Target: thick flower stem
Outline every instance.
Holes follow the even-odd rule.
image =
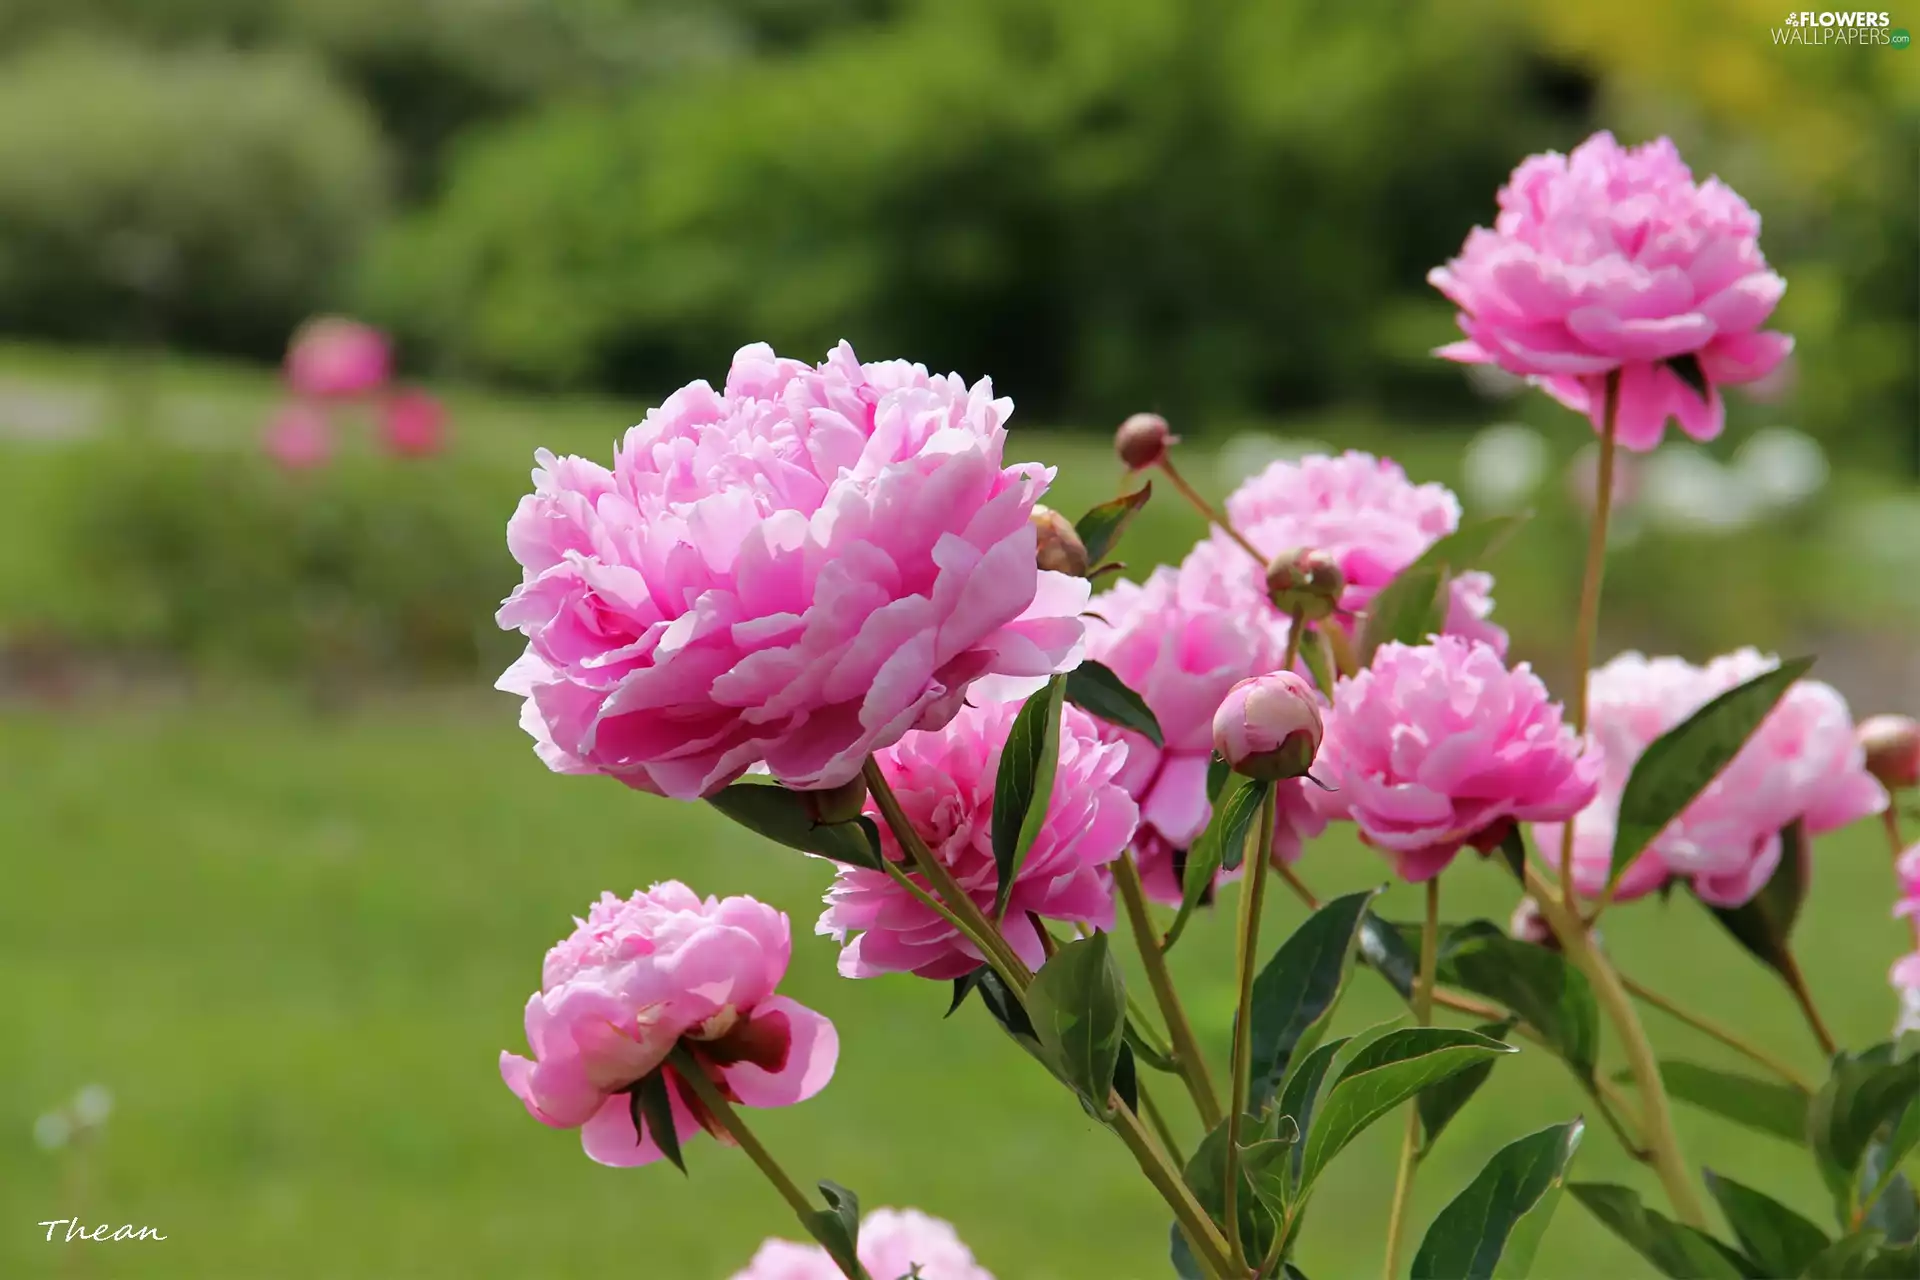
[[[1648,1159],[1660,1179],[1676,1216],[1687,1225],[1707,1230],[1707,1219],[1691,1183],[1688,1165],[1680,1150],[1673,1126],[1669,1101],[1654,1052],[1636,1015],[1631,999],[1610,962],[1593,947],[1576,907],[1570,907],[1530,864],[1525,870],[1527,891],[1535,898],[1546,921],[1561,944],[1566,959],[1587,978],[1600,1005],[1622,1043],[1642,1101],[1642,1134]]]
[[[1802,1091],[1810,1094],[1813,1090],[1811,1084],[1790,1066],[1778,1058],[1711,1020],[1682,1008],[1623,973],[1620,977],[1621,983],[1632,996],[1682,1022],[1741,1054]]]
[[[1783,945],[1782,949],[1785,968],[1783,975],[1812,1032],[1824,1055],[1830,1060],[1836,1052],[1838,1046],[1819,1011],[1792,950]]]
[[[1617,415],[1621,374],[1617,368],[1606,375],[1595,503],[1578,610],[1573,658],[1575,671],[1571,721],[1576,735],[1587,729],[1589,676],[1597,634],[1610,512],[1613,497]],[[1559,872],[1566,907],[1577,916],[1573,862],[1575,822],[1564,823]]]
[[[1153,1141],[1136,1114],[1115,1095],[1109,1099],[1113,1110],[1113,1127],[1135,1157],[1143,1172],[1173,1210],[1179,1225],[1195,1255],[1211,1274],[1224,1280],[1234,1280],[1247,1274],[1246,1267],[1235,1267],[1229,1256],[1229,1247],[1216,1225],[1208,1218],[1179,1175],[1158,1152]]]
[[[1163,453],[1156,464],[1174,487],[1205,519],[1223,530],[1264,569],[1268,559],[1219,512],[1198,493],[1175,468],[1170,456]]]
[[[1175,987],[1155,935],[1139,874],[1130,852],[1124,852],[1114,866],[1114,875],[1148,980],[1172,1041],[1173,1055],[1203,1126],[1210,1132],[1223,1118],[1207,1064]]]
[[[810,1236],[814,1233],[815,1217],[823,1209],[811,1201],[760,1142],[734,1109],[722,1091],[716,1087],[703,1068],[682,1045],[676,1045],[668,1059],[678,1078],[690,1088],[707,1110],[786,1201]],[[871,1280],[864,1268],[856,1264],[851,1271],[841,1264],[841,1272],[850,1280]]]
[[[1421,1128],[1418,1106],[1410,1101],[1388,1226],[1384,1278],[1391,1280],[1399,1273],[1405,1228],[1419,1148]],[[1439,880],[1437,876],[1427,882],[1425,916],[1422,933],[1419,970],[1413,995],[1413,1009],[1417,1025],[1426,1026],[1432,1022],[1433,990],[1437,967]]]
[[[1227,1123],[1224,1183],[1224,1220],[1233,1261],[1244,1270],[1246,1261],[1236,1205],[1240,1127],[1250,1094],[1252,1043],[1251,1018],[1255,977],[1259,965],[1258,942],[1267,866],[1271,863],[1277,814],[1277,794],[1273,784],[1268,782],[1262,803],[1260,834],[1254,856],[1246,859],[1247,869],[1240,911],[1238,961],[1239,992],[1232,1042],[1232,1083]]]

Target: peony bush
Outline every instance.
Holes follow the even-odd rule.
[[[1794,920],[1820,865],[1817,838],[1859,820],[1885,826],[1895,913],[1920,926],[1920,845],[1908,845],[1900,806],[1920,783],[1920,724],[1898,715],[1855,719],[1810,663],[1742,649],[1703,664],[1626,652],[1593,666],[1618,448],[1655,449],[1669,419],[1703,440],[1721,429],[1721,388],[1766,374],[1791,344],[1763,326],[1786,285],[1759,254],[1757,215],[1716,179],[1698,184],[1667,140],[1625,150],[1603,133],[1564,156],[1530,157],[1498,195],[1499,216],[1431,279],[1459,308],[1463,338],[1440,355],[1502,365],[1589,418],[1598,438],[1591,541],[1573,635],[1581,687],[1556,691],[1508,651],[1486,565],[1524,517],[1468,521],[1450,491],[1360,452],[1274,463],[1214,510],[1183,480],[1168,423],[1139,413],[1116,432],[1122,493],[1074,521],[1040,504],[1054,473],[1002,458],[1011,403],[991,387],[900,361],[863,364],[844,343],[816,365],[744,346],[720,386],[690,383],[630,430],[607,465],[545,452],[507,533],[523,576],[497,616],[527,647],[501,680],[546,766],[712,807],[779,846],[832,864],[816,929],[838,941],[844,977],[906,972],[941,984],[927,1016],[979,1006],[1102,1128],[1166,1206],[1169,1250],[1137,1271],[1216,1280],[1289,1279],[1322,1175],[1367,1126],[1396,1120],[1405,1130],[1395,1186],[1380,1193],[1384,1277],[1520,1277],[1563,1191],[1663,1274],[1680,1277],[1920,1275],[1920,1056],[1912,1039],[1837,1045],[1795,955]],[[754,1133],[753,1110],[801,1103],[830,1083],[839,1045],[830,1021],[777,992],[790,960],[788,918],[747,896],[716,900],[669,882],[597,902],[548,956],[525,1015],[528,1054],[502,1053],[502,1079],[537,1121],[579,1133],[602,1165],[692,1164],[702,1131],[756,1165],[805,1237],[739,1243],[734,1280],[991,1280],[958,1228],[917,1209],[873,1210],[838,1182],[801,1180]],[[1656,895],[1695,898],[1702,965],[1764,964],[1803,1013],[1829,1069],[1807,1079],[1754,1038],[1675,1005],[1609,953],[1598,925]],[[1428,1223],[1409,1210],[1423,1155],[1515,1053],[1545,1053],[1567,1066],[1566,1120],[1510,1138]],[[1704,1109],[1796,1145],[1832,1195],[1832,1221],[1817,1224],[1736,1180],[1689,1163],[1672,1119],[1675,1104]],[[1166,957],[1191,927],[1232,929],[1237,943],[1231,1052],[1218,1062],[1198,1042]],[[1310,886],[1322,835],[1348,822],[1388,875],[1423,887],[1421,920],[1383,919],[1371,891],[1322,900]],[[1202,527],[1183,562],[1122,581],[1118,546],[1157,482],[1193,504]],[[1446,872],[1465,858],[1492,859],[1515,883],[1512,919],[1442,924]],[[1747,1064],[1736,1071],[1666,1057],[1647,1036],[1641,1004],[1693,1024]],[[1577,1177],[1586,1116],[1650,1174],[1638,1188]],[[1333,1034],[1349,981],[1386,982],[1408,1009],[1389,1024]],[[1892,969],[1895,1036],[1920,1028],[1920,932]],[[1277,883],[1312,910],[1290,938],[1262,939],[1263,898]],[[1135,951],[1145,990],[1132,990],[1114,948]],[[1602,1046],[1627,1064],[1618,1078],[1599,1069]]]

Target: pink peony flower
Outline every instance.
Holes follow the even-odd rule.
[[[1271,782],[1300,778],[1309,772],[1324,733],[1319,696],[1310,682],[1292,671],[1279,671],[1243,680],[1232,687],[1216,712],[1213,721],[1215,754],[1244,776]]]
[[[1740,906],[1764,885],[1779,863],[1781,830],[1799,818],[1809,836],[1831,831],[1886,807],[1886,793],[1867,771],[1845,700],[1831,687],[1815,680],[1798,680],[1729,766],[1628,868],[1615,894],[1620,901],[1642,896],[1674,877],[1689,879],[1702,899],[1723,906]],[[1598,896],[1607,878],[1621,794],[1635,762],[1649,744],[1719,694],[1777,665],[1777,660],[1747,648],[1715,659],[1702,669],[1675,657],[1651,658],[1624,652],[1589,677],[1590,727],[1605,759],[1599,796],[1575,821],[1574,884],[1581,895]],[[1557,868],[1563,831],[1556,821],[1535,827],[1537,853]]]
[[[447,432],[447,413],[441,402],[432,395],[418,389],[402,389],[386,399],[380,409],[379,431],[381,441],[388,452],[401,457],[427,457],[438,453],[445,447]]]
[[[325,398],[347,398],[369,394],[383,386],[390,375],[390,352],[387,340],[377,329],[350,319],[328,316],[307,321],[293,335],[285,360],[284,375],[289,388],[297,395]]]
[[[1896,1038],[1920,1029],[1920,949],[1895,962],[1889,974],[1890,981],[1901,997],[1901,1012],[1893,1033]]]
[[[1602,425],[1604,384],[1611,371],[1620,371],[1616,437],[1625,448],[1643,451],[1657,447],[1670,416],[1694,439],[1709,440],[1722,430],[1724,411],[1718,387],[1762,379],[1792,350],[1791,337],[1761,329],[1785,290],[1785,280],[1769,269],[1757,243],[1761,221],[1743,199],[1715,178],[1698,185],[1668,138],[1627,150],[1602,131],[1565,156],[1550,152],[1525,159],[1497,195],[1500,211],[1493,230],[1474,228],[1457,258],[1429,273],[1429,281],[1461,309],[1457,319],[1466,337],[1436,353],[1459,362],[1496,364],[1508,372],[1534,379],[1558,400]],[[1708,385],[1704,399],[1665,363],[1677,357],[1694,357]]]
[[[1596,749],[1573,734],[1544,686],[1525,663],[1509,671],[1495,649],[1450,635],[1418,647],[1392,643],[1380,647],[1370,668],[1339,682],[1315,772],[1336,790],[1308,795],[1328,815],[1355,820],[1364,841],[1392,857],[1402,878],[1417,883],[1437,875],[1464,845],[1488,852],[1520,821],[1564,820],[1588,804],[1597,792],[1601,761]]]
[[[288,401],[276,409],[262,436],[263,448],[271,460],[287,471],[309,470],[323,465],[331,458],[333,447],[332,428],[325,412],[316,406],[298,401]]]
[[[662,1155],[651,1134],[637,1133],[631,1117],[629,1087],[659,1068],[682,1040],[728,1099],[752,1108],[790,1105],[815,1095],[831,1078],[837,1057],[837,1033],[827,1018],[774,992],[789,963],[790,934],[787,916],[749,897],[700,898],[683,884],[668,881],[623,901],[605,893],[569,937],[547,952],[540,991],[529,999],[524,1017],[532,1059],[502,1051],[499,1064],[504,1081],[537,1120],[557,1128],[580,1128],[586,1154],[604,1165],[629,1166],[650,1163]],[[680,1139],[718,1125],[669,1066],[668,1095]]]
[[[950,1224],[913,1209],[879,1208],[867,1215],[860,1226],[858,1252],[860,1262],[873,1279],[908,1277],[917,1265],[924,1280],[994,1280],[991,1274],[978,1264]],[[761,1245],[746,1269],[736,1273],[730,1280],[842,1280],[842,1274],[823,1248],[771,1238]]]
[[[1271,608],[1230,590],[1224,567],[1248,560],[1240,548],[1202,541],[1178,568],[1158,566],[1142,585],[1120,580],[1088,605],[1088,656],[1107,665],[1146,701],[1161,726],[1165,747],[1157,748],[1144,737],[1102,723],[1102,736],[1126,743],[1126,762],[1118,780],[1141,806],[1133,847],[1147,896],[1172,906],[1181,900],[1181,886],[1175,874],[1176,852],[1190,847],[1212,819],[1206,780],[1213,751],[1212,717],[1230,689],[1241,680],[1275,669],[1283,658],[1288,622]],[[1307,803],[1298,780],[1276,783],[1279,802],[1274,853],[1287,863],[1298,859],[1303,841],[1324,831],[1325,822]]]
[[[1236,489],[1225,505],[1234,526],[1268,557],[1299,549],[1323,550],[1334,558],[1347,584],[1338,606],[1349,615],[1364,611],[1376,593],[1437,541],[1457,529],[1462,509],[1453,493],[1438,483],[1414,485],[1397,462],[1350,450],[1340,456],[1312,455],[1297,461],[1277,461]],[[1492,576],[1473,570],[1454,577],[1445,632],[1484,642],[1504,654],[1508,635],[1490,621]],[[1222,530],[1211,535],[1220,550],[1219,562],[1239,596],[1251,592],[1266,600],[1265,564],[1255,565]]]
[[[1059,762],[1045,821],[1017,873],[1004,920],[1004,933],[1021,959],[1036,970],[1046,958],[1027,913],[1102,930],[1111,929],[1114,917],[1109,864],[1121,855],[1134,831],[1139,809],[1118,780],[1127,753],[1123,745],[1102,742],[1093,719],[1069,704],[1062,714]],[[943,730],[913,733],[878,754],[880,768],[917,832],[979,906],[991,909],[999,882],[991,847],[992,804],[1000,754],[1019,707],[1012,702],[964,708]],[[909,971],[933,979],[957,978],[981,964],[981,958],[966,940],[883,872],[840,866],[816,931],[845,943],[838,969],[848,978]],[[880,823],[884,855],[898,862],[905,856],[885,824]]]
[[[722,392],[698,381],[676,392],[628,433],[611,469],[541,451],[533,495],[523,498],[508,527],[508,545],[526,572],[497,619],[528,636],[528,649],[498,685],[527,698],[522,717],[543,759],[557,771],[606,773],[640,789],[688,799],[711,793],[762,762],[781,783],[807,790],[851,781],[867,756],[915,728],[939,728],[973,688],[977,701],[1019,696],[1080,661],[1086,580],[1038,570],[1031,510],[1054,473],[1038,464],[1002,465],[1009,401],[993,399],[989,382],[966,385],[901,361],[862,365],[844,343],[817,369],[755,344],[738,352]]]

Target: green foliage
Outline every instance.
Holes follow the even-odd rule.
[[[1098,568],[1115,548],[1124,532],[1151,497],[1152,485],[1147,481],[1140,488],[1093,507],[1076,522],[1075,531],[1086,549],[1089,565]]]
[[[1065,699],[1088,713],[1117,726],[1141,734],[1157,747],[1165,743],[1157,719],[1140,695],[1125,685],[1112,670],[1099,662],[1087,659],[1065,676]]]
[[[1449,932],[1440,965],[1441,979],[1496,1000],[1533,1026],[1582,1081],[1591,1084],[1599,1046],[1599,1007],[1587,978],[1556,952],[1509,938],[1483,920]]]
[[[1064,680],[1056,675],[1038,692],[1029,697],[1016,715],[998,763],[991,819],[991,847],[998,875],[994,911],[996,919],[1004,911],[1021,863],[1045,821],[1058,764],[1061,709],[1064,692]]]
[[[1537,1240],[1556,1204],[1565,1173],[1582,1137],[1583,1123],[1577,1119],[1519,1139],[1500,1150],[1464,1190],[1437,1215],[1412,1262],[1412,1280],[1492,1280],[1496,1276],[1524,1277],[1527,1259],[1509,1255],[1509,1243],[1518,1231],[1526,1244]]]
[[[706,799],[709,804],[743,826],[784,846],[866,869],[883,870],[881,842],[876,822],[865,814],[844,822],[824,823],[814,820],[805,795],[774,784],[734,783]]]
[[[1572,1183],[1567,1190],[1597,1218],[1656,1267],[1662,1275],[1687,1280],[1741,1280],[1752,1272],[1739,1254],[1704,1233],[1645,1207],[1632,1189],[1607,1184]]]
[[[1296,1053],[1312,1052],[1328,1027],[1351,966],[1358,927],[1374,894],[1354,893],[1329,901],[1307,919],[1275,952],[1254,980],[1251,1016],[1251,1100],[1256,1106],[1276,1094]]]
[[[1853,1225],[1855,1208],[1862,1202],[1861,1166],[1883,1126],[1902,1136],[1897,1141],[1909,1141],[1917,1129],[1902,1122],[1920,1099],[1920,1056],[1896,1060],[1892,1046],[1883,1044],[1858,1053],[1844,1050],[1835,1056],[1828,1080],[1815,1095],[1807,1112],[1807,1136],[1822,1177],[1834,1198],[1836,1217],[1843,1226]],[[1887,1163],[1896,1166],[1906,1151],[1895,1149]]]
[[[1245,780],[1221,803],[1217,803],[1212,820],[1188,852],[1182,878],[1182,901],[1162,943],[1163,949],[1171,948],[1178,939],[1195,910],[1213,886],[1215,876],[1222,868],[1231,869],[1242,864],[1247,839],[1272,784]]]
[[[1758,1132],[1768,1133],[1799,1145],[1806,1142],[1809,1096],[1793,1086],[1684,1061],[1664,1060],[1660,1064],[1661,1077],[1669,1096],[1739,1123]],[[1615,1079],[1622,1081],[1632,1080],[1631,1072],[1621,1072]]]
[[[1415,1100],[1423,1132],[1422,1144],[1417,1154],[1422,1161],[1430,1154],[1441,1132],[1491,1076],[1495,1060],[1489,1059],[1465,1069],[1448,1079],[1424,1089]],[[1490,1039],[1504,1040],[1517,1022],[1509,1019],[1498,1023],[1484,1024],[1474,1029]]]
[[[1718,1203],[1744,1254],[1758,1264],[1763,1275],[1798,1276],[1831,1242],[1820,1229],[1790,1209],[1767,1196],[1710,1170],[1704,1171],[1706,1185]]]
[[[1026,994],[1027,1011],[1037,1037],[1056,1071],[1101,1117],[1111,1114],[1109,1101],[1125,1038],[1126,999],[1122,974],[1110,951],[1108,933],[1097,932],[1066,944],[1039,970]]]

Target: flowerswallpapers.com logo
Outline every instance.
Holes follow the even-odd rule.
[[[1773,43],[1778,45],[1831,46],[1882,46],[1904,50],[1911,42],[1906,29],[1893,29],[1889,12],[1835,11],[1798,11],[1787,14],[1783,26],[1772,28]]]

